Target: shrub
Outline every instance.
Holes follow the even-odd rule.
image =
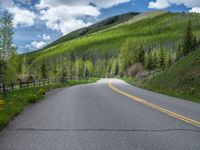
[[[134,77],[140,72],[143,70],[143,65],[139,63],[136,64],[132,66],[128,69],[128,75],[132,77]]]
[[[4,100],[0,100],[0,110],[2,108],[4,104]]]
[[[31,103],[35,103],[38,99],[37,95],[33,94],[29,94],[28,99],[29,102]]]
[[[46,92],[45,89],[41,88],[39,91],[39,95],[45,95]]]
[[[188,94],[192,95],[195,94],[195,88],[190,87],[188,93]]]

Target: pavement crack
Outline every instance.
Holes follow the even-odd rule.
[[[200,130],[188,129],[160,129],[154,130],[138,129],[99,129],[101,128],[97,129],[46,129],[30,128],[19,128],[15,129],[10,129],[10,131],[47,131],[45,132],[51,131],[55,131],[70,132],[70,131],[73,132],[78,132],[93,131],[111,132],[164,132],[179,131],[195,132],[196,132],[200,133]]]

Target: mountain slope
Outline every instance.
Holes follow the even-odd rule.
[[[31,54],[27,55],[29,61],[34,63],[42,60],[44,56],[50,59],[58,56],[62,56],[63,54],[67,55],[72,53],[78,57],[82,57],[86,55],[90,54],[91,59],[95,60],[97,55],[101,58],[104,57],[104,58],[108,55],[116,55],[125,41],[129,38],[130,46],[135,47],[142,45],[147,49],[154,47],[158,47],[162,44],[166,49],[172,50],[176,50],[179,44],[183,38],[183,34],[189,18],[191,19],[192,23],[192,27],[196,36],[200,37],[200,28],[199,30],[200,22],[200,15],[196,14],[169,13],[164,13],[155,17],[138,21],[131,24],[127,24],[114,28],[103,30],[68,41]]]
[[[91,26],[80,29],[77,30],[70,33],[66,35],[65,35],[57,40],[53,42],[46,47],[44,48],[48,48],[62,43],[79,37],[92,33],[108,28],[124,22],[127,21],[135,16],[139,14],[140,13],[134,12],[130,12],[132,13],[128,13],[111,17],[108,18],[102,21],[92,25]]]
[[[200,103],[200,49],[198,49],[187,56],[180,60],[165,71],[160,74],[155,76],[148,81],[144,86],[146,88],[152,90],[170,95],[179,97],[187,99],[193,100]]]

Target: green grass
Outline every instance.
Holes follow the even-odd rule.
[[[44,93],[52,89],[60,88],[64,87],[77,85],[82,84],[92,83],[97,81],[99,79],[97,78],[91,78],[93,79],[82,80],[76,81],[74,80],[64,84],[56,84],[43,87],[31,88],[21,90],[17,90],[9,93],[7,95],[4,99],[4,103],[2,108],[0,110],[0,129],[1,129],[6,125],[7,125],[10,120],[21,112],[25,107],[29,105],[37,102],[43,99],[44,97]]]
[[[187,56],[181,59],[176,63],[171,66],[170,68],[163,72],[154,76],[144,83],[140,81],[140,82],[137,81],[131,78],[123,78],[123,80],[133,85],[134,85],[153,91],[180,98],[195,102],[200,103],[200,49],[198,49]]]
[[[114,26],[125,22],[137,15],[140,13],[132,12],[130,13],[128,13],[116,16],[110,17],[104,20],[92,25],[88,27],[82,28],[74,31],[62,37],[51,43],[44,48],[43,47],[40,51],[44,50],[45,49],[49,48],[62,43],[65,42],[88,35],[89,34],[97,32]],[[31,54],[36,53],[34,52],[30,52]]]

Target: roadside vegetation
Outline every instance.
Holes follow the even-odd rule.
[[[138,56],[140,64],[135,65],[129,69],[129,75],[122,78],[125,81],[131,84],[147,89],[161,93],[181,98],[195,102],[200,103],[200,52],[199,43],[193,35],[191,25],[190,19],[186,28],[185,33],[184,39],[182,45],[180,45],[179,49],[176,53],[176,55],[174,58],[170,55],[166,56],[162,50],[160,53],[160,57],[155,59],[153,58],[151,53],[146,59],[144,56],[144,52],[141,50]],[[159,70],[153,67],[155,62],[158,62]],[[146,60],[147,64],[146,68],[141,65]]]
[[[97,78],[90,78],[92,79],[78,80],[71,80],[66,83],[59,83],[42,87],[30,88],[23,89],[10,92],[7,93],[7,96],[0,100],[0,130],[6,125],[7,125],[10,120],[24,110],[25,107],[29,105],[37,102],[43,100],[44,97],[47,92],[52,90],[54,89],[71,86],[83,84],[92,83],[97,81],[99,79]]]

